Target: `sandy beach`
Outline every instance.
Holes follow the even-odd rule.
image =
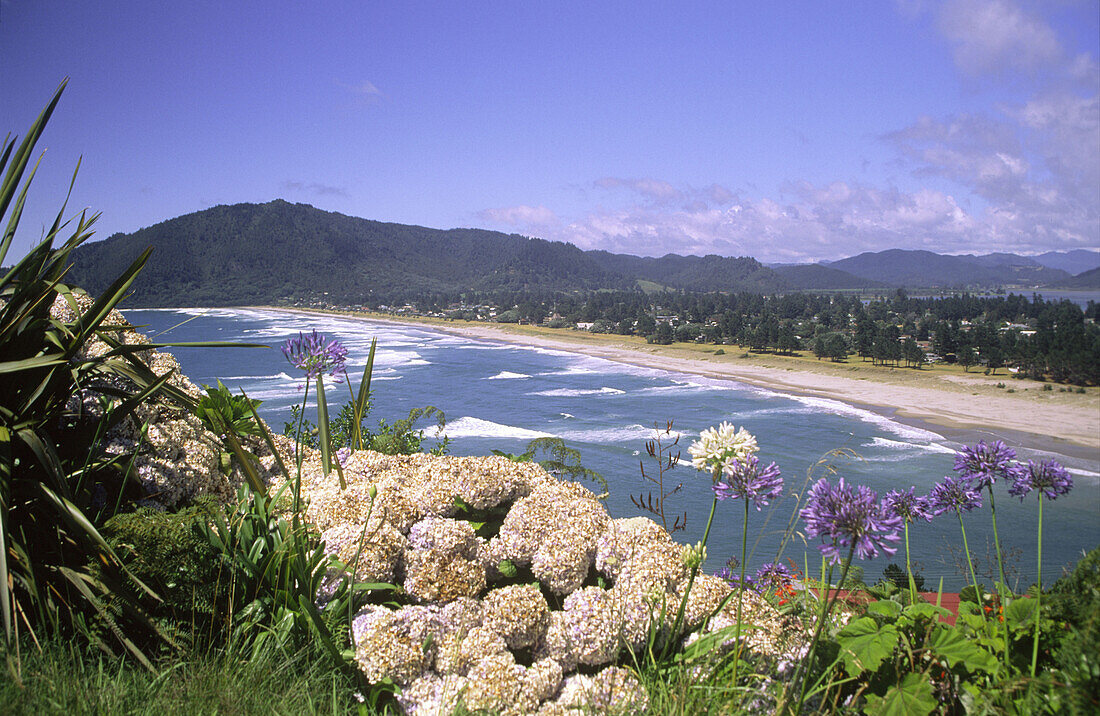
[[[501,341],[574,352],[624,363],[742,382],[782,392],[826,397],[873,410],[910,424],[922,425],[959,442],[971,442],[977,438],[1002,439],[1014,446],[1051,451],[1091,461],[1100,461],[1100,391],[1093,387],[1083,394],[1044,389],[1041,382],[1013,378],[1004,371],[990,377],[977,370],[969,373],[875,367],[854,356],[841,363],[750,353],[736,346],[650,345],[638,338],[510,325],[495,325],[434,320],[398,320],[385,315],[338,314],[370,320],[420,325],[473,339]],[[714,354],[721,347],[725,354]]]

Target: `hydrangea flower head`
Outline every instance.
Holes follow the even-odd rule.
[[[288,339],[281,350],[292,365],[306,373],[307,379],[312,379],[327,373],[339,382],[340,378],[344,375],[347,350],[338,340],[326,341],[325,336],[314,329],[308,336],[300,332],[298,339]]]
[[[1060,495],[1067,494],[1074,484],[1067,470],[1059,463],[1053,460],[1037,462],[1029,460],[1027,467],[1020,470],[1013,484],[1009,489],[1009,493],[1022,499],[1033,490],[1038,490],[1040,499],[1044,496],[1049,500],[1055,499]]]
[[[935,514],[938,515],[948,511],[962,512],[980,508],[982,503],[981,493],[972,487],[968,481],[963,477],[946,476],[941,482],[936,484],[932,489],[929,496]]]
[[[806,506],[800,512],[801,519],[805,522],[807,535],[822,537],[823,543],[818,548],[834,565],[841,560],[839,547],[854,547],[856,556],[862,559],[874,558],[880,550],[892,556],[897,550],[887,544],[901,540],[897,531],[904,525],[901,518],[886,511],[879,502],[877,493],[864,485],[850,486],[841,477],[835,487],[822,477],[811,489]]]
[[[751,454],[742,460],[734,461],[723,473],[723,479],[714,484],[713,489],[717,500],[724,500],[729,498],[750,500],[758,511],[772,499],[779,497],[782,493],[783,483],[778,466],[773,462],[762,468],[758,458]]]
[[[973,448],[966,446],[956,455],[953,469],[979,490],[991,485],[998,479],[1015,479],[1021,467],[1013,462],[1017,453],[1002,441],[998,440],[988,444],[981,440]]]
[[[696,470],[714,471],[717,466],[724,470],[731,469],[734,463],[742,461],[759,450],[755,437],[743,428],[737,429],[730,423],[724,421],[716,428],[710,428],[701,432],[699,440],[693,442],[689,449],[692,459],[692,465]]]
[[[907,491],[893,490],[886,493],[883,499],[884,508],[891,514],[898,516],[906,523],[910,523],[920,519],[931,521],[934,515],[932,504],[929,496],[915,496],[915,487],[910,487]]]

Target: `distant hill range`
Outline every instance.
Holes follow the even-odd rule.
[[[1100,252],[1076,252],[1029,257],[1002,254],[982,256],[942,256],[930,252],[893,250],[865,254],[825,264],[765,266],[752,258],[667,255],[656,259],[600,251],[582,251],[573,245],[479,229],[444,230],[367,220],[277,200],[268,203],[218,206],[79,247],[69,279],[96,294],[148,246],[155,248],[146,267],[134,284],[129,306],[238,305],[326,295],[331,302],[355,304],[383,297],[390,301],[427,293],[459,293],[464,291],[628,289],[644,285],[695,291],[738,291],[770,293],[800,290],[988,287],[999,286],[1100,288],[1100,278],[1094,270],[1075,276],[1057,265],[1093,269],[1100,266]]]
[[[871,278],[896,286],[923,288],[928,287],[987,287],[1004,286],[1027,287],[1067,287],[1074,281],[1074,274],[1054,265],[1067,265],[1066,254],[1045,254],[1041,257],[1025,257],[1012,254],[996,253],[981,256],[967,255],[954,256],[942,255],[927,251],[891,249],[879,252],[870,252],[828,263],[829,267],[860,277]],[[1100,265],[1100,252],[1074,251],[1071,256],[1082,272]]]

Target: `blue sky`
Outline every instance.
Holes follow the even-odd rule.
[[[359,217],[444,228],[477,226],[639,255],[692,254],[750,255],[764,261],[807,261],[891,248],[920,248],[949,253],[1026,252],[1100,247],[1100,7],[1095,0],[1011,0],[739,2],[178,2],[0,0],[0,130],[22,134],[64,76],[72,79],[40,147],[47,150],[13,252],[21,256],[57,212],[78,158],[84,158],[67,214],[84,207],[101,212],[97,239],[216,205],[284,199]]]

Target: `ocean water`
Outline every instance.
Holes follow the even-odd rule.
[[[667,518],[687,512],[687,528],[675,536],[681,543],[700,540],[711,503],[710,478],[691,469],[687,448],[700,431],[724,421],[742,425],[757,436],[762,461],[775,461],[782,469],[788,496],[749,516],[749,569],[776,558],[797,503],[790,493],[803,491],[811,479],[835,474],[880,492],[916,486],[923,493],[952,469],[954,452],[962,446],[933,431],[915,427],[835,400],[787,395],[730,381],[633,366],[567,352],[459,337],[430,328],[325,316],[238,309],[127,310],[126,317],[159,342],[220,341],[261,343],[262,348],[181,348],[173,350],[185,373],[199,386],[221,380],[231,389],[263,401],[260,412],[276,432],[290,416],[290,405],[302,402],[301,377],[279,349],[287,339],[314,328],[349,348],[348,368],[356,388],[373,338],[379,339],[372,381],[374,408],[370,421],[405,418],[411,408],[433,405],[446,413],[451,455],[488,455],[493,449],[519,454],[533,438],[556,435],[581,452],[582,464],[601,473],[609,483],[608,509],[615,518],[645,514],[630,500],[651,492],[638,467],[645,461],[647,474],[657,475],[656,466],[645,452],[645,442],[671,419],[684,462],[665,476],[667,486],[683,485],[667,502]],[[1044,509],[1044,584],[1100,543],[1100,465],[1098,461],[1021,450],[1023,458],[1059,458],[1071,468],[1076,488]],[[958,589],[967,581],[957,563],[963,551],[959,522],[952,513],[911,527],[911,552],[932,590],[942,576],[947,589]],[[1037,507],[1033,498],[1022,503],[1000,485],[996,497],[1001,539],[1022,589],[1035,578]],[[743,503],[719,502],[709,541],[707,568],[714,571],[740,550]],[[966,516],[967,536],[980,573],[993,564],[989,505]],[[797,521],[780,557],[814,573],[820,568],[820,555]],[[875,581],[890,561],[904,566],[904,547],[900,542],[898,554],[861,563],[868,581]],[[349,397],[348,385],[326,385],[330,412]],[[424,423],[427,435],[435,436],[435,423]],[[316,417],[311,399],[306,414]]]

